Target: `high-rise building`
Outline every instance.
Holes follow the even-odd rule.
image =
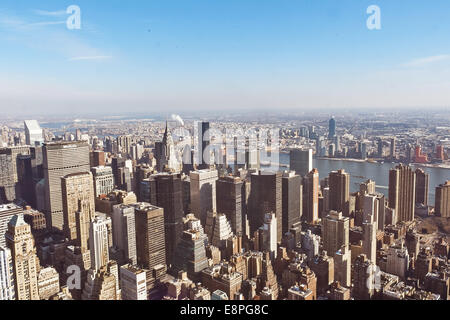
[[[323,232],[322,230],[323,247],[329,256],[333,257],[335,253],[343,247],[348,249],[349,241],[349,218],[342,215],[342,212],[330,211],[329,215],[326,216],[323,220]]]
[[[63,200],[61,186],[61,178],[70,174],[90,171],[89,150],[89,145],[85,142],[54,142],[44,144],[43,149],[43,165],[45,184],[45,211],[47,224],[49,228],[54,228],[59,230],[63,230],[64,219],[63,216]]]
[[[294,149],[290,150],[290,170],[292,170],[296,172],[296,174],[303,176],[302,177],[308,174],[313,168],[313,150],[311,149],[303,150],[297,149]]]
[[[363,183],[360,184],[360,192],[362,195],[369,194],[375,194],[376,190],[376,185],[375,181],[369,179]]]
[[[375,264],[376,262],[376,240],[377,224],[374,222],[368,221],[364,221],[363,224],[363,252],[366,256],[368,260]]]
[[[277,221],[276,217],[274,213],[267,213],[264,218],[264,224],[259,228],[258,233],[259,238],[257,242],[258,242],[258,247],[259,251],[269,252],[271,259],[275,259],[277,255]]]
[[[95,195],[96,198],[102,194],[106,195],[113,191],[115,186],[114,180],[114,176],[111,167],[99,166],[97,167],[92,167],[91,170],[93,176]]]
[[[89,247],[91,255],[91,268],[97,271],[106,266],[109,261],[109,251],[110,245],[109,241],[108,232],[112,227],[111,218],[104,216],[106,217],[96,216],[92,221],[90,225]]]
[[[191,208],[192,213],[201,220],[202,224],[205,224],[207,212],[210,211],[217,211],[216,202],[216,180],[218,180],[218,174],[217,170],[200,170],[198,171],[194,171],[190,173],[190,186]]]
[[[392,139],[391,137],[390,150],[390,154],[391,160],[397,159],[396,158],[396,140],[394,136]]]
[[[251,175],[251,192],[249,198],[249,209],[248,216],[251,234],[258,230],[264,223],[264,219],[266,214],[271,212],[275,214],[277,221],[282,221],[282,175],[279,171],[275,173],[260,171]],[[278,223],[277,228],[277,242],[281,242],[282,236],[282,223]]]
[[[336,121],[333,116],[329,121],[329,133],[328,138],[331,139],[336,135]]]
[[[166,126],[164,134],[162,141],[155,144],[155,156],[157,163],[157,171],[162,172],[167,171],[180,172],[182,167],[178,160],[176,155],[174,142],[171,134],[168,128],[168,124],[166,121]]]
[[[348,214],[349,199],[350,195],[349,193],[350,183],[350,175],[343,169],[337,171],[332,171],[329,175],[329,179],[330,195],[329,204],[330,210],[334,210]]]
[[[243,222],[244,214],[243,209],[245,204],[245,200],[243,197],[243,186],[244,182],[238,177],[227,176],[219,178],[216,182],[216,190],[217,212],[225,214],[228,220],[230,221],[233,233],[237,235],[243,233]]]
[[[165,241],[164,216],[164,209],[145,203],[134,203],[135,211],[136,237],[137,260],[138,264],[149,270],[153,271],[160,268],[166,269]]]
[[[14,274],[13,263],[10,249],[2,246],[0,246],[0,301],[5,300],[15,300]]]
[[[186,272],[191,280],[195,281],[199,280],[200,272],[204,269],[208,267],[208,260],[206,254],[205,243],[205,239],[202,232],[191,229],[183,232],[181,239],[175,250],[175,254],[171,272],[174,274],[178,274],[182,270]]]
[[[390,170],[389,175],[389,207],[395,210],[397,217],[397,222],[414,220],[415,206],[415,197],[416,175],[414,171],[411,167],[400,164],[395,168]]]
[[[307,174],[303,181],[303,204],[304,208],[303,213],[303,219],[309,223],[316,223],[319,218],[319,202],[318,198],[319,192],[319,173],[317,169],[313,169],[312,171]]]
[[[37,144],[42,145],[44,142],[43,131],[39,124],[36,120],[25,120],[24,123],[25,130],[26,144],[30,146],[34,146]]]
[[[55,268],[51,267],[47,267],[40,270],[38,276],[38,288],[40,300],[48,300],[52,296],[60,292],[60,279],[59,274]]]
[[[351,252],[348,247],[345,246],[340,249],[334,254],[334,261],[335,273],[334,271],[335,280],[341,284],[346,287],[351,287]]]
[[[354,282],[353,294],[356,299],[363,300],[368,300],[372,298],[375,292],[375,275],[377,268],[375,264],[369,260],[367,258],[364,254],[360,254],[355,260],[354,265],[354,277],[353,284]]]
[[[421,204],[425,206],[429,205],[428,204],[429,182],[429,174],[423,171],[425,170],[418,168],[415,170],[416,176],[415,197],[415,201],[417,204]]]
[[[119,153],[120,153],[125,156],[129,155],[131,152],[131,147],[133,142],[132,140],[132,136],[130,135],[122,135],[117,137],[117,144],[119,148]]]
[[[231,238],[233,234],[230,222],[224,214],[210,211],[207,215],[205,226],[205,233],[208,237],[209,243],[216,247],[220,249],[224,249],[226,245],[226,241]]]
[[[0,204],[2,201],[8,203],[14,201],[17,197],[15,188],[18,181],[19,183],[17,166],[18,160],[19,155],[30,155],[30,146],[13,146],[15,147],[4,148],[0,148]]]
[[[282,222],[278,221],[278,223],[282,223],[282,230],[283,234],[287,233],[293,225],[300,223],[303,211],[303,192],[302,179],[300,175],[296,175],[294,171],[283,173],[282,180]]]
[[[450,180],[443,184],[439,185],[436,189],[435,200],[435,214],[441,217],[450,217]]]
[[[12,203],[8,204],[0,205],[0,247],[6,247],[6,240],[5,235],[8,229],[8,224],[9,222],[15,215],[23,213],[23,209],[17,205]]]
[[[196,130],[197,130],[198,142],[197,140],[198,146],[198,169],[210,169],[210,163],[208,163],[210,159],[210,135],[209,131],[210,127],[210,122],[198,122]]]
[[[181,237],[183,230],[183,217],[184,215],[182,199],[182,187],[181,174],[176,173],[172,174],[163,173],[152,176],[155,181],[155,188],[150,192],[156,194],[150,198],[156,200],[156,202],[150,203],[164,209],[165,241],[166,256],[167,264],[170,265],[173,258],[174,251]]]
[[[6,152],[7,149],[0,149],[0,203],[9,203],[13,202],[16,198],[15,186],[14,177],[13,160],[11,154]]]
[[[81,299],[84,300],[118,300],[116,285],[116,276],[106,269],[108,267],[103,267],[98,271],[91,269],[88,271],[86,283],[84,287]]]
[[[113,242],[115,246],[120,251],[121,261],[117,261],[121,264],[124,262],[128,262],[133,265],[137,265],[136,238],[135,212],[135,208],[131,205],[127,205],[122,204],[113,206],[112,220],[113,230]]]
[[[66,236],[73,245],[79,246],[84,250],[88,250],[88,244],[90,224],[95,215],[95,205],[93,181],[92,174],[89,172],[81,172],[67,175],[61,178],[61,191],[62,195],[64,224],[63,229]]]
[[[16,297],[17,300],[39,300],[38,281],[39,261],[37,257],[36,250],[33,237],[31,233],[31,228],[24,220],[23,214],[19,214],[14,216],[8,224],[8,230],[6,234],[6,241],[11,253],[14,270]]]
[[[146,271],[130,264],[120,266],[120,280],[121,296],[122,300],[147,300]]]

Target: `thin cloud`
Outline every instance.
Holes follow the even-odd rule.
[[[42,10],[36,9],[38,10],[34,10],[34,13],[38,15],[45,16],[62,16],[67,15],[66,11],[64,10],[54,11],[50,11]]]
[[[66,21],[43,21],[45,22],[41,22],[31,23],[24,26],[30,27],[37,26],[60,25],[61,24],[66,24]]]
[[[110,59],[113,57],[111,56],[82,56],[78,57],[74,57],[67,60],[70,61],[77,61],[94,60],[103,60]]]
[[[450,55],[445,54],[447,55],[438,55],[422,58],[412,60],[402,65],[405,67],[418,67],[428,65],[434,63],[443,61],[450,60]]]

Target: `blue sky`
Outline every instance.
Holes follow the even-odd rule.
[[[157,112],[201,110],[232,110],[255,109],[308,111],[317,109],[366,108],[450,107],[450,0],[423,1],[401,0],[340,0],[174,0],[94,1],[76,0],[68,1],[44,0],[40,1],[2,0],[0,4],[0,110],[17,113],[76,112]],[[68,30],[65,23],[69,16],[65,11],[69,5],[78,5],[81,10],[81,30]],[[381,8],[381,30],[368,30],[366,8],[374,4]]]

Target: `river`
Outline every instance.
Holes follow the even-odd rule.
[[[314,159],[313,162],[313,167],[318,168],[320,179],[325,178],[332,171],[342,169],[350,173],[350,186],[351,192],[355,192],[359,190],[359,184],[369,179],[375,180],[377,187],[377,191],[388,196],[389,172],[390,169],[396,166],[396,164],[390,163],[382,163],[361,162],[344,160]],[[422,168],[425,172],[429,174],[429,205],[434,205],[435,199],[435,187],[450,179],[450,169],[440,168],[424,167],[415,165],[411,165],[414,169],[418,167]],[[284,153],[280,153],[279,163],[283,165],[289,165],[289,154]],[[268,170],[277,170],[277,167],[262,166],[263,169]],[[261,158],[262,163],[267,158],[262,153]],[[289,167],[281,167],[280,170],[287,170]]]

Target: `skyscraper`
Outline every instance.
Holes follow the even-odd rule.
[[[329,204],[330,210],[334,210],[348,214],[349,199],[350,195],[349,193],[350,183],[350,175],[343,169],[337,171],[332,171],[329,176],[329,180],[330,194]]]
[[[313,151],[312,149],[304,150],[297,149],[293,149],[291,150],[290,151],[290,170],[296,171],[295,172],[299,175],[304,176],[308,174],[313,168]]]
[[[323,246],[324,250],[327,251],[327,255],[333,257],[336,252],[343,247],[348,249],[349,243],[349,218],[343,216],[341,212],[334,211],[330,211],[329,215],[326,216],[323,220],[323,232],[322,230]]]
[[[376,264],[376,240],[377,224],[374,222],[368,221],[364,221],[363,224],[363,252],[366,256],[368,260],[369,260],[373,263]]]
[[[197,126],[198,144],[198,168],[201,169],[209,169],[211,164],[207,163],[210,158],[209,150],[210,142],[210,133],[209,135],[210,123],[208,122],[198,122]]]
[[[435,214],[442,217],[450,217],[450,180],[443,184],[439,185],[436,189],[435,204]]]
[[[131,205],[120,204],[113,206],[112,220],[113,230],[113,242],[120,252],[122,259],[117,263],[122,264],[122,262],[128,262],[133,265],[137,265],[136,238],[135,213],[135,208]]]
[[[61,179],[62,188],[61,189],[62,195],[64,224],[63,229],[66,236],[73,245],[78,246],[87,251],[88,247],[90,224],[95,215],[95,204],[92,173],[88,172],[80,172],[67,175]]]
[[[10,249],[5,247],[0,246],[0,301],[5,300],[15,300],[15,290],[14,283],[15,279],[14,274],[13,263]]]
[[[0,203],[9,203],[13,202],[16,198],[15,186],[13,170],[13,162],[11,154],[6,153],[6,149],[1,149],[0,152]]]
[[[38,283],[38,279],[39,261],[37,257],[36,250],[33,237],[31,233],[31,228],[24,220],[23,214],[18,214],[12,218],[8,225],[8,230],[6,234],[6,242],[11,251],[12,260],[14,268],[15,281],[16,299],[19,300],[39,300]]]
[[[331,139],[336,135],[336,121],[333,116],[329,121],[329,134],[328,138]]]
[[[301,218],[303,210],[303,202],[302,204],[303,192],[302,180],[301,176],[294,174],[296,173],[292,171],[283,173],[282,180],[282,222],[277,221],[282,224],[282,230],[283,234],[287,233],[293,225],[301,222]]]
[[[391,137],[390,150],[390,154],[391,160],[397,159],[396,158],[396,140],[394,136],[392,139]]]
[[[190,172],[190,186],[191,206],[191,210],[194,215],[201,220],[202,224],[205,224],[207,212],[210,211],[216,211],[216,181],[218,178],[218,174],[217,170],[201,170],[197,171]]]
[[[390,170],[389,175],[389,207],[396,210],[397,222],[414,220],[415,206],[415,197],[416,175],[411,167],[400,164],[395,168]]]
[[[135,211],[136,237],[137,262],[145,268],[151,270],[152,272],[156,269],[162,268],[165,272],[166,268],[165,241],[164,222],[164,210],[147,203],[134,203]]]
[[[171,134],[168,128],[168,124],[166,121],[166,126],[164,135],[162,141],[155,144],[155,156],[157,163],[157,170],[160,172],[168,171],[181,172],[181,165],[178,160],[175,151],[175,147],[173,139]]]
[[[181,237],[183,230],[183,217],[184,215],[182,199],[182,183],[180,174],[159,174],[153,176],[155,180],[155,186],[154,190],[155,194],[156,203],[152,204],[164,209],[165,241],[166,256],[167,264],[170,265],[173,258],[174,251]]]
[[[311,223],[316,223],[319,218],[319,203],[318,199],[319,187],[319,173],[317,169],[314,169],[306,175],[303,181],[304,181],[303,185],[304,195],[303,199],[304,207],[303,218],[306,222]]]
[[[107,265],[109,261],[109,249],[110,245],[108,235],[108,230],[112,228],[111,218],[107,217],[101,217],[99,216],[94,218],[90,225],[89,247],[91,255],[91,268],[96,271],[98,271],[103,267]]]
[[[43,165],[45,184],[45,210],[47,227],[62,230],[64,221],[63,214],[63,206],[61,186],[61,177],[74,173],[90,171],[89,148],[87,142],[54,142],[44,144],[43,149]]]
[[[44,143],[43,131],[36,120],[25,120],[24,123],[25,130],[26,144],[30,146],[34,146],[38,143],[40,145]]]
[[[106,195],[113,191],[115,186],[114,180],[114,176],[111,167],[99,166],[97,167],[92,167],[91,170],[93,176],[95,195],[96,198],[102,194]]]
[[[417,204],[421,204],[427,206],[428,204],[429,182],[429,174],[425,173],[423,169],[418,168],[415,170],[416,176],[416,184],[415,189],[416,192],[415,197],[415,201]]]
[[[271,212],[275,214],[277,221],[282,221],[282,175],[279,171],[275,173],[260,171],[251,175],[251,192],[249,197],[250,206],[248,216],[251,234],[258,230],[264,223],[264,219],[266,214]],[[277,242],[281,242],[282,234],[282,223],[277,223]]]
[[[242,193],[243,183],[241,179],[237,177],[228,176],[219,178],[216,183],[216,190],[217,212],[222,213],[226,215],[231,224],[232,229],[235,234],[241,234],[243,230],[243,214],[244,216],[243,208],[245,200]]]
[[[23,209],[17,205],[12,203],[8,204],[0,205],[0,247],[6,247],[6,242],[5,235],[8,229],[8,224],[10,221],[15,215],[23,213]]]

